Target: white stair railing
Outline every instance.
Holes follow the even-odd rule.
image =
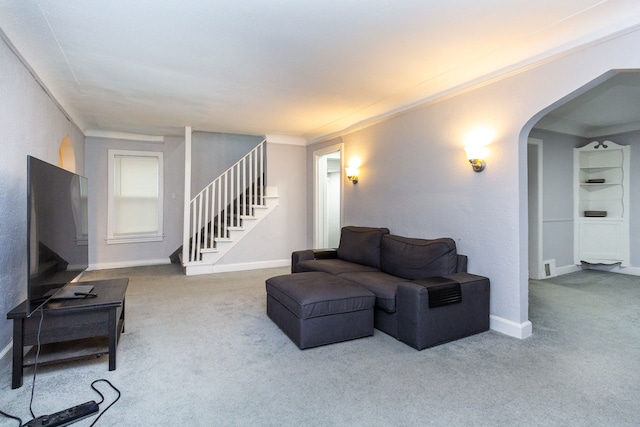
[[[189,227],[190,245],[183,246],[183,264],[201,261],[203,252],[215,250],[216,242],[228,239],[230,230],[241,229],[243,218],[252,218],[255,207],[265,206],[265,161],[266,139],[208,185],[190,201]]]

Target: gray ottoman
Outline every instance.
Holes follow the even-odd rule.
[[[266,281],[267,303],[267,316],[301,349],[349,340],[373,335],[374,325],[374,317],[373,310],[376,296],[368,290],[339,277],[324,272],[306,272],[272,277]]]

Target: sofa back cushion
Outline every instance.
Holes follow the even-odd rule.
[[[381,256],[381,270],[386,273],[406,279],[413,280],[422,279],[430,277],[444,276],[456,273],[457,261],[457,254],[455,241],[449,238],[427,239],[408,238],[389,234],[382,237]]]
[[[347,226],[342,228],[340,242],[337,251],[338,258],[351,262],[361,264],[379,269],[381,260],[380,258],[381,242],[382,236],[390,233],[387,228],[358,227],[352,226]]]

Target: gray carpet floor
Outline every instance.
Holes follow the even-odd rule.
[[[48,414],[99,397],[89,386],[94,379],[107,378],[122,392],[122,398],[98,421],[97,426],[379,426],[640,426],[640,278],[596,271],[584,271],[530,284],[530,318],[533,324],[533,336],[522,341],[491,331],[419,352],[377,330],[372,337],[301,351],[266,317],[264,281],[271,276],[288,273],[284,268],[188,277],[181,275],[180,269],[172,265],[88,272],[83,280],[129,277],[126,332],[118,345],[118,369],[109,373],[106,357],[38,367],[33,406],[36,415]],[[0,370],[0,409],[28,420],[32,369],[25,369],[25,384],[15,391],[10,388],[10,367]],[[109,403],[116,394],[100,383]],[[17,426],[15,421],[0,417],[0,426]],[[89,426],[91,418],[73,425]]]

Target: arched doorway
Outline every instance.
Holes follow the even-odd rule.
[[[71,172],[76,172],[76,167],[75,154],[71,139],[68,134],[62,140],[59,147],[58,156],[58,166]]]
[[[539,141],[535,150],[528,149],[528,168],[536,167],[542,175],[538,185],[529,181],[529,200],[540,200],[539,218],[529,212],[529,277],[535,279],[545,278],[572,272],[581,269],[574,263],[573,250],[573,148],[581,147],[594,140],[610,139],[623,144],[640,147],[640,118],[637,114],[637,107],[640,103],[640,70],[614,70],[605,74],[546,108],[534,116],[523,129],[523,139],[530,142],[532,137]],[[640,231],[640,226],[634,230],[633,225],[630,232],[632,252],[640,243],[632,240]],[[531,231],[539,229],[539,239],[531,238]],[[631,177],[640,174],[640,170],[634,171],[632,166]],[[530,181],[532,176],[530,170],[528,174]],[[636,189],[632,180],[631,188]]]

